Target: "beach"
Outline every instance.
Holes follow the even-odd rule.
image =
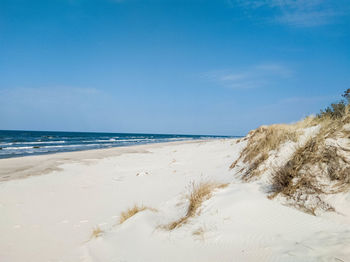
[[[326,213],[320,216],[313,216],[283,204],[277,199],[268,199],[261,182],[243,183],[229,168],[246,144],[236,139],[215,139],[209,140],[174,142],[32,156],[0,160],[0,260],[5,262],[78,261],[104,261],[312,261],[350,261],[350,221],[349,194],[337,195],[332,203],[339,203],[339,213]],[[188,208],[188,195],[192,188],[201,183],[210,183],[218,185],[203,201],[195,214],[184,223],[171,230],[166,226],[185,215]],[[121,223],[121,214],[134,206],[145,207]]]
[[[350,262],[350,0],[303,0],[141,1],[119,0],[0,0],[0,262]]]

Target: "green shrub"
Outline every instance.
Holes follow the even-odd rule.
[[[331,106],[328,106],[325,110],[321,110],[320,113],[316,116],[319,118],[325,118],[338,119],[343,117],[345,113],[346,105],[344,101],[342,99],[340,102],[331,104]]]
[[[321,110],[319,114],[317,114],[317,117],[320,118],[325,118],[338,119],[342,118],[345,114],[347,105],[349,105],[350,101],[350,89],[348,89],[343,93],[342,97],[343,97],[347,100],[341,100],[341,101],[337,103],[333,103],[324,110]]]

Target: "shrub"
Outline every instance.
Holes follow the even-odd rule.
[[[334,103],[333,103],[324,110],[320,110],[320,113],[316,115],[319,119],[320,118],[341,119],[346,113],[346,109],[350,102],[350,89],[347,89],[342,95],[342,97],[346,100],[341,100],[340,102]]]
[[[346,104],[344,100],[341,100],[341,101],[337,103],[333,103],[324,110],[321,110],[319,114],[316,116],[319,118],[325,118],[336,119],[340,119],[345,115],[346,109]]]

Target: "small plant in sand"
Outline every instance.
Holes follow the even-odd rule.
[[[90,240],[96,238],[100,237],[104,232],[99,226],[96,226],[93,230],[93,231],[90,237]]]
[[[179,227],[188,222],[188,220],[198,214],[199,209],[202,204],[204,201],[209,199],[210,198],[213,191],[218,188],[223,188],[227,186],[229,184],[222,184],[210,182],[202,182],[198,184],[193,183],[192,181],[190,192],[186,197],[187,198],[189,203],[187,209],[185,216],[182,217],[175,221],[174,221],[163,227],[164,228],[168,230],[172,230]]]
[[[192,232],[192,235],[196,238],[203,241],[205,240],[204,236],[206,231],[206,229],[202,227],[200,227],[198,228]]]
[[[156,209],[148,207],[141,205],[142,206],[134,205],[133,207],[121,213],[119,221],[119,224],[121,224],[123,223],[131,217],[138,213],[139,212],[141,212],[145,210],[157,211]]]

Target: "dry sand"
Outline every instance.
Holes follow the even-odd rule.
[[[228,168],[238,156],[244,144],[232,139],[168,143],[27,157],[0,160],[0,262],[83,261],[89,262],[154,261],[308,261],[350,261],[350,194],[338,196],[332,201],[340,207],[343,213],[328,213],[319,217],[312,216],[268,199],[259,182],[244,184]],[[188,203],[185,197],[191,182],[210,181],[230,184],[225,188],[216,190],[210,199],[204,202],[198,215],[189,219],[188,223],[169,232],[161,227],[181,217],[186,213]],[[144,205],[158,210],[143,210],[119,225],[120,214],[135,204]],[[97,226],[103,231],[99,237],[91,239],[91,234]]]

